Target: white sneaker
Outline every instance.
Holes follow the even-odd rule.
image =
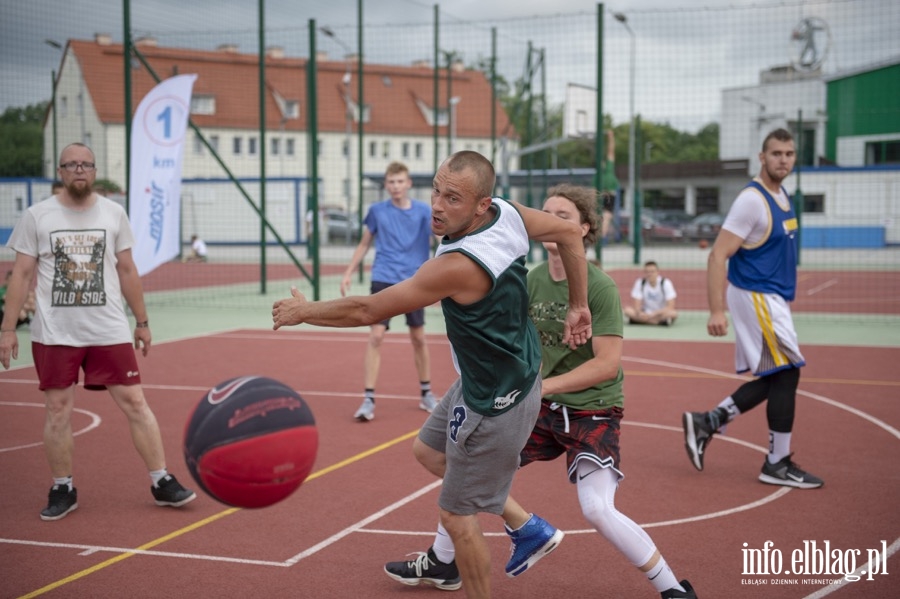
[[[419,408],[429,413],[431,413],[436,406],[437,400],[433,393],[429,391],[424,395],[422,397],[419,406]]]
[[[361,405],[354,415],[354,419],[364,422],[371,421],[374,417],[374,412],[375,404],[373,400],[369,398],[365,398]]]

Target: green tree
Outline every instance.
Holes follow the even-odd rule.
[[[0,117],[0,177],[37,177],[42,175],[42,124],[47,108],[47,102],[32,105],[7,108]]]

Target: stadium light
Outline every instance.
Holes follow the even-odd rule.
[[[628,23],[626,15],[620,12],[613,12],[614,18],[624,26],[630,37],[629,97],[629,164],[628,168],[630,189],[633,199],[633,214],[634,222],[632,230],[634,235],[636,253],[639,252],[640,245],[641,225],[640,209],[636,181],[637,181],[635,160],[636,133],[634,104],[635,98],[635,61],[636,37]],[[640,260],[636,256],[635,263]]]
[[[55,69],[51,71],[51,84],[52,86],[51,105],[53,113],[52,128],[52,149],[51,164],[55,164],[58,159],[58,147],[57,116],[56,94],[57,86],[57,74]],[[45,39],[44,43],[62,52],[63,48],[62,44],[52,39]],[[56,178],[55,169],[51,169],[51,178]]]
[[[352,173],[352,156],[351,147],[353,111],[350,90],[350,86],[352,78],[350,57],[353,51],[326,25],[319,29],[323,34],[335,41],[345,52],[346,70],[342,79],[342,83],[344,87],[345,113],[345,138],[346,160],[346,174],[343,189],[346,201],[346,211],[348,222],[345,233],[345,242],[350,245],[352,231],[349,225],[352,212],[352,187],[351,183]]]

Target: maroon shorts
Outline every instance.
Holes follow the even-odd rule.
[[[576,410],[557,404],[552,404],[544,400],[537,421],[526,445],[520,453],[520,467],[535,461],[550,461],[565,453],[567,460],[567,468],[570,481],[575,482],[576,463],[580,459],[587,459],[605,468],[613,468],[621,478],[623,476],[619,468],[620,456],[619,446],[620,424],[623,414],[623,408],[616,407],[600,410]]]
[[[39,380],[39,390],[65,388],[78,383],[80,369],[84,370],[84,388],[94,390],[103,390],[109,385],[139,385],[141,381],[133,346],[129,343],[106,346],[78,347],[55,345],[46,345],[36,342],[32,342],[32,353]]]

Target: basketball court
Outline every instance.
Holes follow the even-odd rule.
[[[179,510],[154,506],[142,464],[133,449],[122,416],[106,394],[79,390],[73,426],[76,430],[75,482],[79,492],[79,508],[57,523],[39,520],[49,481],[41,444],[43,401],[31,366],[0,372],[0,461],[10,483],[1,497],[0,562],[5,573],[1,597],[155,597],[162,593],[199,597],[292,596],[339,598],[361,593],[369,597],[434,597],[439,591],[429,587],[406,587],[387,578],[382,564],[428,548],[436,528],[438,482],[413,460],[411,443],[426,414],[419,409],[411,349],[404,331],[391,332],[385,344],[375,420],[365,424],[351,419],[358,404],[365,331],[340,332],[309,327],[274,332],[260,327],[219,331],[157,342],[141,365],[146,394],[161,424],[170,471],[195,490],[181,453],[185,421],[208,388],[235,375],[257,374],[285,382],[308,402],[316,418],[321,444],[312,474],[294,495],[271,507],[256,510],[226,507],[198,490],[199,499]],[[761,409],[745,415],[711,445],[704,472],[696,472],[685,455],[680,420],[682,411],[708,409],[739,384],[732,370],[731,346],[718,342],[655,339],[625,341],[626,409],[622,439],[624,480],[617,495],[617,507],[647,529],[679,578],[689,578],[701,597],[895,597],[898,589],[894,554],[900,544],[900,519],[895,506],[900,489],[893,458],[900,444],[896,347],[807,345],[793,442],[798,463],[827,481],[822,489],[807,491],[764,485],[755,480],[766,451],[765,415]],[[524,505],[568,533],[559,549],[515,580],[502,574],[509,546],[500,518],[484,515],[480,519],[491,545],[494,597],[602,596],[627,598],[655,596],[645,578],[582,520],[574,487],[566,481],[564,462],[532,464],[517,475],[512,494]],[[846,554],[861,551],[857,563],[841,562],[863,578],[852,584],[839,575],[745,574],[744,551],[764,548],[769,541],[789,565],[791,553],[815,543]],[[446,337],[429,334],[435,391],[445,390],[454,378]],[[885,572],[866,580],[869,549]],[[694,329],[699,322],[688,318],[671,329]]]

